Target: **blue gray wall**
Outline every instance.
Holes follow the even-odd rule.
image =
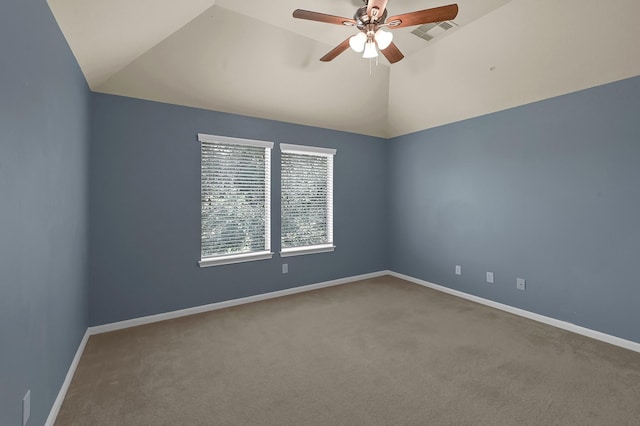
[[[92,104],[90,223],[90,323],[97,325],[314,283],[387,269],[387,140],[366,136],[102,94],[94,94]],[[282,259],[276,254],[273,259],[239,264],[202,268],[197,265],[200,255],[200,148],[197,132],[226,136],[275,141],[272,159],[272,250],[279,252],[280,204],[280,152],[277,142],[337,148],[334,163],[334,218],[335,252],[293,257]],[[289,263],[289,274],[281,274],[281,263]]]
[[[391,224],[390,266],[392,270],[445,286],[624,338],[640,342],[640,280],[636,269],[640,252],[640,77],[611,84],[473,119],[396,138],[390,141],[390,191],[389,196]],[[527,279],[526,292],[516,290],[516,276]],[[486,271],[495,272],[495,284],[485,283]],[[462,276],[454,276],[455,264],[462,265]]]
[[[639,281],[634,268],[640,248],[640,77],[387,141],[371,137],[100,94],[90,95],[79,69],[44,0],[7,0],[0,2],[0,320],[0,424],[20,424],[22,397],[29,388],[32,393],[31,425],[43,424],[88,324],[95,325],[391,268],[395,271],[632,340],[640,341]],[[200,269],[196,264],[199,257],[199,148],[196,132],[337,148],[335,171],[335,252]],[[272,248],[279,250],[279,150],[275,147],[273,161]],[[527,278],[527,292],[515,290],[515,277]],[[484,283],[485,271],[495,272],[496,284]],[[455,263],[463,266],[463,276],[453,275]],[[283,262],[289,263],[289,275],[280,274]]]
[[[2,0],[0,4],[0,395],[0,425],[22,425],[21,401],[27,390],[31,390],[31,426],[44,424],[88,324],[87,244],[87,188],[89,91],[80,70],[47,5],[44,0]]]

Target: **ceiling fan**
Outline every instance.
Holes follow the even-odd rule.
[[[392,29],[445,21],[454,19],[458,12],[458,5],[454,4],[397,15],[387,18],[387,12],[386,7],[388,0],[364,0],[365,6],[358,8],[354,15],[353,19],[298,9],[293,12],[294,18],[347,26],[354,26],[358,28],[359,32],[341,43],[321,58],[320,61],[329,62],[350,47],[357,52],[363,52],[363,58],[374,58],[378,56],[377,47],[391,64],[400,61],[404,56],[393,42],[393,34],[381,28],[386,27]]]

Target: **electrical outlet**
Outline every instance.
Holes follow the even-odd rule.
[[[22,401],[23,414],[23,418],[22,425],[25,426],[27,423],[29,419],[30,415],[30,390],[28,390]]]
[[[526,284],[526,280],[521,278],[517,278],[516,281],[516,285],[518,290],[525,291]]]
[[[282,264],[282,272],[283,274],[287,274],[288,272],[288,264],[286,263],[284,264]]]
[[[494,276],[493,272],[487,272],[486,275],[486,279],[487,283],[494,283]]]
[[[460,265],[456,265],[455,268],[455,274],[457,275],[461,275],[461,267]]]

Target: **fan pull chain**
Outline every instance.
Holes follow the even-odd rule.
[[[370,70],[370,75],[372,75],[372,66],[373,58],[370,58],[370,64],[369,62],[370,68],[369,66]],[[377,56],[375,59],[376,63],[376,68],[379,64],[379,59]]]

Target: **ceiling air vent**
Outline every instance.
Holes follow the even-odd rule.
[[[439,36],[445,32],[449,30],[457,28],[459,26],[453,21],[445,21],[438,23],[430,23],[422,25],[411,31],[411,33],[427,41],[430,41]]]

